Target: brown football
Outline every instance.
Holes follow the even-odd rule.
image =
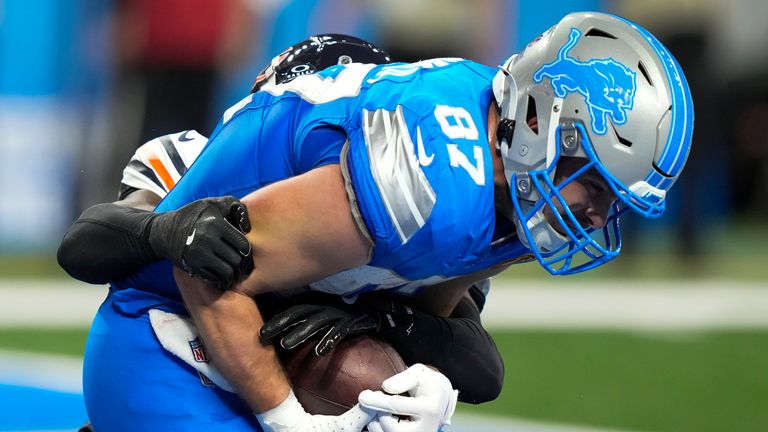
[[[312,414],[340,415],[356,404],[359,393],[365,389],[380,390],[384,380],[406,369],[404,362],[394,348],[385,342],[367,335],[360,335],[343,340],[330,354],[320,357],[314,354],[315,343],[309,342],[293,350],[281,352],[283,364],[294,388],[297,398],[305,409]]]

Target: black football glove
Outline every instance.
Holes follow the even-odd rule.
[[[388,300],[372,306],[334,306],[314,304],[302,304],[291,307],[269,319],[261,328],[259,336],[266,341],[273,342],[279,338],[280,346],[286,349],[293,349],[322,333],[322,336],[315,346],[315,355],[322,356],[328,354],[343,340],[348,336],[366,333],[375,333],[381,330],[393,328],[400,326],[408,327],[409,317],[413,314],[411,309],[393,300]]]
[[[154,215],[148,237],[149,243],[156,254],[169,259],[192,276],[202,278],[224,289],[228,288],[233,282],[249,276],[253,269],[253,262],[251,254],[251,246],[244,234],[251,231],[246,206],[234,197],[226,196],[198,200],[176,210]]]

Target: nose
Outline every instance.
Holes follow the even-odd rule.
[[[596,229],[600,229],[604,228],[607,222],[607,214],[603,215],[596,212],[588,212],[587,215],[590,221],[590,226]]]
[[[590,222],[590,226],[596,229],[601,229],[606,226],[611,205],[611,201],[605,200],[593,200],[590,204],[586,211],[586,215]]]

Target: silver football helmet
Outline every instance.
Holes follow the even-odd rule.
[[[552,274],[568,274],[583,271],[607,262],[619,254],[621,243],[618,221],[620,214],[629,209],[647,217],[656,218],[664,212],[666,193],[681,173],[690,150],[693,125],[693,106],[689,88],[680,66],[666,48],[645,29],[620,17],[598,13],[572,13],[530,43],[523,52],[507,59],[494,79],[493,88],[502,116],[497,133],[506,175],[516,213],[519,239],[530,248],[542,265]],[[606,226],[598,229],[581,226],[560,193],[563,187],[589,169],[597,169],[617,197]],[[554,185],[555,169],[560,156],[584,158],[587,164],[568,179]],[[544,217],[544,208],[549,208],[555,218]]]

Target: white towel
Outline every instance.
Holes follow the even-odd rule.
[[[235,392],[233,387],[210,362],[206,356],[204,347],[196,327],[191,319],[157,309],[150,309],[149,313],[150,321],[155,334],[163,347],[202,374],[223,390],[231,392]]]

